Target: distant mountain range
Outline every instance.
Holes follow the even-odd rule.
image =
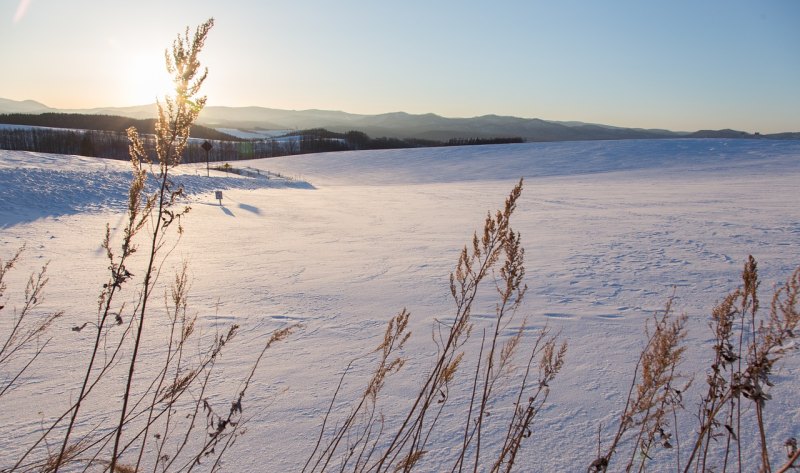
[[[313,110],[285,110],[251,106],[243,107],[207,106],[201,114],[197,123],[213,128],[234,129],[245,131],[296,130],[323,128],[337,132],[357,130],[374,137],[414,138],[445,141],[450,139],[508,137],[520,137],[528,141],[564,141],[674,138],[684,137],[800,139],[800,132],[758,135],[735,130],[702,130],[694,132],[679,132],[657,129],[626,128],[578,122],[561,122],[493,115],[468,118],[448,118],[433,114],[411,114],[400,112],[372,115],[355,114],[337,111]],[[155,104],[131,107],[115,107],[84,109],[55,109],[33,100],[17,101],[0,98],[0,113],[21,113],[36,114],[48,112],[117,115],[140,119],[156,117]]]

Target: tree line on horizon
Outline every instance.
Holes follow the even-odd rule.
[[[300,154],[336,151],[371,150],[384,149],[395,149],[429,147],[504,144],[523,143],[524,139],[520,137],[466,138],[452,138],[447,141],[443,141],[415,138],[403,138],[385,137],[371,138],[364,132],[353,130],[342,133],[333,132],[323,128],[317,128],[290,133],[286,136],[300,136]]]
[[[114,115],[67,113],[52,113],[32,114],[12,113],[10,114],[0,114],[0,124],[7,124],[80,130],[107,131],[112,131],[125,133],[127,129],[133,126],[142,133],[151,134],[155,133],[156,118],[138,119]],[[240,138],[202,125],[192,125],[192,137],[201,139],[235,141],[244,141]]]
[[[260,139],[244,139],[196,124],[191,131],[192,138],[183,153],[182,162],[189,163],[208,161],[232,161],[324,152],[452,146],[523,143],[524,139],[520,137],[470,138],[453,138],[447,141],[441,141],[415,138],[369,137],[366,133],[355,130],[339,133],[320,128],[295,131],[281,137]],[[0,128],[0,149],[74,155],[124,160],[129,158],[128,151],[129,141],[125,130],[132,126],[142,131],[142,136],[146,151],[155,162],[154,119],[140,120],[120,116],[47,113],[39,115],[27,114],[0,114],[0,124],[22,125],[26,128]],[[206,140],[212,145],[210,152],[206,152],[202,146]]]

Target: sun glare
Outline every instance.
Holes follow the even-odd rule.
[[[126,62],[129,66],[123,82],[125,90],[123,92],[128,102],[132,105],[141,105],[153,103],[158,99],[162,100],[164,96],[172,94],[172,85],[171,80],[165,68],[163,56],[149,54],[151,55],[136,55]]]

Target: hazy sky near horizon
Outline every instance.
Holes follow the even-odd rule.
[[[286,109],[322,109],[371,114],[399,111],[466,117],[493,114],[552,120],[572,120],[621,126],[683,130],[732,128],[753,132],[800,131],[800,0],[545,1],[438,1],[304,0],[246,1],[179,0],[123,2],[116,0],[4,0],[0,6],[0,97],[16,100],[33,99],[58,109],[142,105],[164,95],[168,80],[163,67],[163,51],[186,26],[194,27],[212,16],[216,22],[200,59],[210,70],[205,89],[209,105],[258,106]]]

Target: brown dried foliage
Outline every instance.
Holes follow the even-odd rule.
[[[713,355],[706,378],[707,390],[700,400],[696,416],[697,426],[689,442],[690,454],[684,461],[680,455],[679,430],[686,434],[688,429],[678,427],[676,411],[684,409],[683,396],[688,384],[679,389],[674,386],[680,377],[676,369],[685,351],[683,347],[685,316],[671,317],[671,299],[663,314],[656,318],[655,332],[648,334],[648,341],[639,358],[626,405],[617,425],[617,431],[605,454],[600,455],[589,465],[589,471],[606,471],[612,464],[612,458],[622,444],[626,433],[639,425],[639,430],[628,447],[631,453],[624,470],[631,472],[638,460],[638,470],[642,472],[650,458],[650,449],[658,445],[668,449],[675,447],[675,466],[680,471],[742,471],[748,459],[745,449],[752,445],[759,447],[760,471],[769,472],[774,467],[783,472],[795,467],[797,460],[796,441],[787,440],[787,460],[775,466],[768,452],[764,405],[771,399],[770,388],[775,385],[771,376],[776,363],[796,348],[797,328],[800,318],[798,311],[798,296],[800,292],[800,268],[795,270],[785,284],[774,291],[769,316],[761,317],[758,293],[760,284],[756,260],[751,255],[743,266],[741,286],[729,294],[712,310],[710,327],[714,337],[712,347]],[[743,420],[755,423],[755,438],[744,438]],[[723,445],[722,458],[711,456],[712,444]],[[746,406],[752,408],[753,415],[745,417]]]
[[[492,471],[511,470],[523,441],[531,436],[533,420],[546,400],[550,383],[564,365],[567,344],[558,345],[547,329],[541,331],[530,347],[524,372],[515,378],[517,353],[526,342],[524,319],[510,337],[503,334],[514,320],[527,288],[524,284],[524,253],[519,234],[512,230],[510,220],[522,191],[522,180],[510,194],[502,209],[486,217],[481,233],[474,234],[470,245],[463,248],[450,279],[450,290],[455,303],[455,315],[446,323],[440,321],[433,331],[437,354],[417,393],[408,406],[392,406],[392,412],[406,410],[397,425],[387,426],[385,415],[376,414],[376,407],[388,376],[402,368],[406,358],[399,356],[389,360],[393,350],[403,347],[410,334],[404,333],[409,316],[405,310],[389,321],[383,341],[375,353],[379,355],[377,367],[363,394],[349,414],[333,430],[328,429],[332,408],[349,368],[343,374],[322,424],[315,447],[308,459],[303,471],[326,471],[329,467],[359,471],[406,471],[429,468],[425,464],[430,439],[446,409],[464,412],[463,437],[453,460],[452,471],[490,467]],[[496,300],[495,315],[489,334],[484,328],[478,357],[471,372],[464,373],[472,387],[467,405],[451,405],[451,386],[457,382],[474,326],[471,315],[485,278],[493,278]],[[487,451],[481,448],[482,428],[495,404],[497,386],[501,381],[516,392],[516,402],[507,419],[507,435],[501,447]],[[539,375],[536,383],[529,379],[539,357]],[[334,467],[331,460],[339,458]]]

